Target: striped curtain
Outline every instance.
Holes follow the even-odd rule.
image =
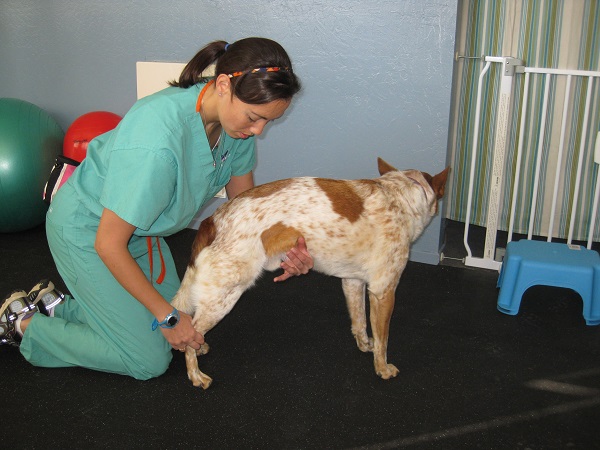
[[[461,0],[459,4],[457,38],[457,56],[450,141],[454,169],[449,187],[452,194],[449,198],[446,217],[459,222],[465,222],[471,164],[478,79],[483,64],[481,59],[467,59],[459,56],[511,56],[524,61],[527,67],[572,69],[600,71],[600,0]],[[547,236],[552,189],[557,164],[561,164],[561,191],[556,210],[553,237],[566,238],[569,232],[569,212],[573,201],[575,181],[580,148],[585,149],[583,167],[578,196],[578,210],[592,211],[593,189],[599,167],[593,160],[593,148],[600,125],[600,81],[592,82],[592,101],[588,122],[583,124],[588,78],[573,77],[570,90],[570,104],[566,127],[564,154],[561,161],[557,161],[567,77],[553,76],[549,81],[541,75],[532,75],[528,90],[527,119],[524,129],[520,130],[521,112],[518,107],[512,108],[509,120],[511,133],[509,137],[504,171],[503,198],[498,223],[501,230],[508,230],[513,186],[511,182],[516,169],[516,150],[520,133],[524,133],[518,202],[514,220],[514,232],[527,234],[529,223],[529,209],[534,195],[533,182],[537,151],[542,151],[540,187],[536,199],[536,219],[533,231],[535,235]],[[496,124],[498,90],[500,86],[502,65],[493,63],[483,82],[479,133],[470,224],[485,226],[490,175],[492,171],[494,135]],[[538,148],[544,90],[548,81],[550,92],[544,135],[543,148]],[[573,239],[587,240],[589,217],[581,214],[574,225]],[[517,74],[513,83],[514,105],[520,105],[524,94],[524,74]],[[593,241],[600,241],[600,221],[596,221]]]

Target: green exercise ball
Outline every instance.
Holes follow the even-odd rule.
[[[9,98],[0,98],[0,232],[16,232],[26,230],[37,226],[44,222],[48,206],[42,199],[43,191],[57,156],[62,152],[64,132],[50,115],[35,105],[21,100]]]

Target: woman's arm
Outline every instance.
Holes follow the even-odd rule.
[[[246,174],[239,176],[232,176],[226,186],[226,190],[228,198],[231,199],[235,197],[241,193],[253,187],[254,187],[253,172],[251,171]]]
[[[161,321],[174,309],[152,285],[129,252],[127,245],[136,227],[122,219],[111,210],[104,209],[100,221],[96,237],[95,248],[99,256],[115,278],[125,289],[151,312],[159,322]],[[203,336],[194,329],[189,315],[180,312],[180,322],[172,329],[160,328],[168,341],[174,348],[179,349],[189,345],[197,350],[204,341]]]

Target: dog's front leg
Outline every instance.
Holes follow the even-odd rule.
[[[201,387],[206,390],[212,383],[212,378],[205,374],[199,369],[198,360],[198,356],[200,356],[208,353],[209,349],[209,345],[205,341],[198,350],[193,349],[193,347],[187,346],[185,352],[186,365],[188,377],[195,387]],[[201,328],[197,322],[195,322],[194,326],[197,331],[204,335],[206,334],[205,329]]]
[[[207,287],[204,290],[205,299],[197,306],[192,322],[195,329],[204,336],[229,313],[249,284],[249,282],[234,285],[234,281],[225,277],[219,277],[220,284],[215,281],[210,287],[214,290],[210,291]],[[207,353],[209,349],[207,344],[203,344],[197,352],[192,348],[186,347],[186,364],[188,377],[196,387],[200,386],[205,390],[212,384],[212,378],[205,374],[199,369],[197,355],[201,355]],[[240,273],[236,270],[231,271],[235,277]],[[207,299],[219,299],[219,301],[205,300]],[[249,280],[253,281],[254,277]]]
[[[207,352],[207,346],[203,351],[203,346],[197,352],[193,347],[187,346],[185,352],[185,357],[188,377],[195,387],[201,387],[206,390],[212,382],[212,378],[200,371],[198,364],[197,354],[203,354]]]
[[[366,325],[365,296],[365,284],[362,280],[354,279],[342,279],[342,286],[351,320],[351,330],[359,349],[364,352],[368,352],[373,351],[373,340],[368,337]]]
[[[384,379],[388,379],[396,376],[399,371],[393,364],[387,364],[387,347],[390,321],[394,306],[395,300],[395,286],[388,286],[381,294],[370,291],[370,319],[374,342],[374,349],[373,347],[375,372]]]

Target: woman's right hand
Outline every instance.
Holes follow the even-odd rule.
[[[172,328],[160,328],[161,331],[166,339],[173,348],[177,350],[183,351],[187,345],[197,350],[205,342],[202,334],[195,330],[192,324],[192,320],[191,316],[180,311],[179,313],[180,319],[178,323]]]

